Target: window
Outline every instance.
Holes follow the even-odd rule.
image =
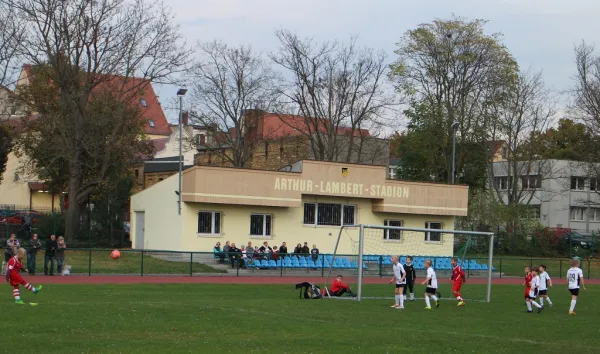
[[[591,208],[590,211],[590,221],[595,222],[600,222],[600,208]]]
[[[400,240],[401,238],[401,230],[384,230],[384,240]],[[404,223],[400,220],[384,220],[384,226],[397,227],[402,227]]]
[[[147,103],[145,99],[144,98],[140,98],[140,100],[139,100],[142,107],[147,107]]]
[[[137,169],[135,169],[134,172],[135,177],[138,178],[139,176],[139,170]]]
[[[441,232],[432,232],[430,231],[425,233],[425,242],[441,242]],[[425,224],[425,228],[428,229],[432,229],[441,230],[442,228],[442,223],[438,222],[426,222]]]
[[[220,229],[221,217],[221,212],[202,211],[198,213],[198,234],[217,235],[221,233]]]
[[[147,122],[150,127],[154,128],[155,126],[155,124],[153,120],[149,119],[148,118]]]
[[[590,178],[590,190],[592,191],[596,191],[597,189],[597,179],[595,178]]]
[[[585,208],[579,207],[572,207],[570,211],[570,220],[577,221],[582,221],[584,220]]]
[[[269,143],[267,142],[265,142],[265,155],[264,153],[265,159],[268,159],[269,151]]]
[[[261,236],[270,237],[272,228],[272,216],[267,214],[252,214],[250,217],[250,235],[255,236]]]
[[[395,179],[396,173],[396,169],[395,167],[392,167],[388,168],[388,173],[389,179]]]
[[[206,144],[206,135],[202,134],[200,134],[197,136],[198,142],[197,140],[198,145],[200,145],[202,146]]]
[[[585,178],[581,177],[571,177],[571,190],[584,190],[585,186]]]
[[[334,226],[351,225],[355,225],[355,217],[356,207],[353,205],[346,205],[326,203],[304,203],[304,214],[303,223],[307,225]]]
[[[541,188],[541,176],[534,175],[530,175],[528,176],[522,176],[521,179],[522,188],[527,190],[527,189],[531,190],[534,189]]]
[[[502,177],[495,177],[494,181],[495,185],[495,188],[498,190],[507,190],[508,188],[508,177],[504,176]]]
[[[528,211],[527,218],[532,219],[539,219],[541,215],[540,208],[540,206],[538,205],[533,205],[535,206],[531,206],[531,207]]]
[[[164,177],[163,179],[162,177],[158,179],[159,182],[164,180]]]

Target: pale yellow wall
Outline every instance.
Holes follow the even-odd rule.
[[[170,136],[164,135],[158,135],[152,134],[148,134],[144,137],[149,140],[164,139],[169,137]]]
[[[308,242],[310,247],[315,243],[322,253],[333,253],[340,227],[320,226],[303,226],[303,207],[270,207],[216,204],[185,203],[182,211],[184,219],[182,250],[191,251],[211,251],[217,241],[224,245],[226,241],[234,242],[239,247],[250,241],[256,246],[266,240],[271,245],[279,245],[286,241],[290,253],[297,243]],[[400,241],[384,241],[381,230],[366,229],[365,234],[365,254],[404,254],[438,256],[451,256],[453,251],[453,236],[445,234],[441,243],[425,243],[423,233],[406,231]],[[453,218],[449,216],[426,216],[405,214],[373,213],[370,199],[303,196],[303,202],[326,202],[358,205],[356,223],[379,225],[383,225],[385,219],[403,220],[405,227],[423,228],[426,221],[442,221],[444,229],[453,229]],[[221,236],[197,236],[197,212],[202,211],[217,211],[222,213]],[[249,234],[251,213],[273,214],[272,231],[273,235],[270,239],[252,238]],[[343,233],[337,254],[357,254],[358,229],[348,229]]]
[[[144,249],[165,250],[182,250],[181,233],[181,217],[179,217],[177,207],[177,196],[175,192],[178,190],[178,176],[174,175],[152,186],[152,188],[146,189],[136,194],[131,197],[131,234],[132,247],[136,248],[136,222],[135,211],[145,211],[145,222]]]
[[[30,203],[30,192],[28,182],[37,182],[37,180],[31,176],[26,175],[20,172],[21,163],[20,159],[11,152],[8,156],[7,166],[0,184],[0,204],[16,205],[18,207],[29,207]],[[32,209],[45,209],[41,211],[46,211],[52,207],[52,196],[50,193],[38,192],[34,192],[32,199]],[[59,210],[59,198],[56,194],[54,204],[55,210]],[[15,173],[19,174],[19,179],[15,182]]]

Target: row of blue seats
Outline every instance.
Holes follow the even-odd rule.
[[[317,262],[313,262],[312,259],[308,261],[291,261],[289,262],[280,260],[275,261],[273,260],[255,260],[248,263],[247,266],[251,268],[324,268],[331,268],[331,263],[326,261],[324,263],[319,260]],[[336,259],[333,264],[333,268],[342,269],[358,269],[358,263],[354,261],[350,261],[344,258],[343,257],[344,261]],[[363,269],[368,269],[368,266],[363,262]]]

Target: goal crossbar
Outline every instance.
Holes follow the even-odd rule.
[[[489,239],[487,278],[486,301],[488,304],[491,300],[491,291],[493,268],[494,233],[490,232],[484,232],[461,230],[432,229],[424,228],[416,228],[397,226],[390,226],[366,224],[357,224],[353,225],[345,225],[340,228],[334,249],[332,264],[336,257],[342,233],[345,229],[359,229],[358,252],[358,280],[357,284],[358,288],[356,300],[361,302],[362,298],[363,278],[364,246],[364,235],[365,229],[393,230],[404,231],[409,231],[426,233],[430,232],[434,233],[485,237]],[[330,267],[326,281],[327,284],[333,268]]]

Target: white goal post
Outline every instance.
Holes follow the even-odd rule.
[[[423,264],[425,260],[431,260],[438,277],[438,283],[444,289],[443,298],[450,298],[449,287],[443,280],[449,278],[451,273],[451,257],[457,257],[462,268],[473,278],[478,279],[477,284],[486,283],[485,292],[480,287],[464,298],[468,300],[475,301],[490,302],[493,270],[494,233],[488,232],[481,232],[461,230],[445,230],[441,222],[425,222],[425,228],[413,228],[393,225],[403,223],[400,221],[386,220],[386,225],[371,225],[363,224],[342,226],[339,231],[333,254],[324,260],[327,271],[325,282],[326,290],[337,274],[343,275],[344,279],[356,286],[353,290],[356,294],[356,300],[393,298],[388,291],[384,293],[375,286],[369,287],[371,294],[365,294],[365,280],[370,284],[381,284],[388,283],[381,278],[391,276],[391,256],[398,256],[404,265],[407,257],[412,257],[418,280],[414,287],[420,290],[425,271]]]

